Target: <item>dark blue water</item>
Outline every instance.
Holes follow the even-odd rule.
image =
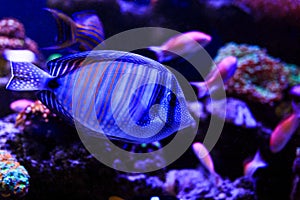
[[[40,48],[44,47],[49,46],[54,43],[56,31],[55,21],[47,11],[43,10],[46,6],[46,0],[1,0],[0,13],[0,19],[7,17],[12,17],[17,19],[23,23],[25,27],[27,37],[32,39],[37,42]],[[42,51],[45,56],[53,52],[47,51]]]

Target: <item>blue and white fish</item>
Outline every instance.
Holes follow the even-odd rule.
[[[52,15],[55,18],[58,30],[58,33],[56,41],[57,45],[44,48],[47,49],[60,49],[70,47],[75,44],[79,44],[79,49],[82,51],[86,51],[94,49],[97,45],[101,44],[104,40],[104,32],[102,23],[99,18],[94,11],[83,11],[74,13],[71,18],[63,13],[53,9],[45,8],[45,10],[49,11]]]
[[[177,131],[194,124],[194,120],[188,111],[184,95],[176,78],[168,69],[161,64],[148,58],[135,54],[126,52],[106,50],[102,51],[83,52],[71,55],[52,60],[47,63],[50,74],[49,74],[31,63],[17,62],[11,62],[12,76],[6,89],[18,91],[30,91],[39,90],[38,97],[49,109],[71,122],[79,123],[90,131],[93,136],[100,137],[104,134],[110,138],[136,143],[148,143],[162,139]]]

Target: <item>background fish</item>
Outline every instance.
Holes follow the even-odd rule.
[[[159,62],[164,62],[169,61],[177,57],[179,56],[177,55],[183,56],[185,55],[194,53],[200,50],[199,46],[206,46],[211,40],[211,36],[208,35],[204,33],[197,31],[193,31],[185,33],[172,37],[160,46],[155,46],[149,47],[150,50],[156,53]],[[177,54],[175,54],[171,52],[175,52]]]
[[[208,91],[209,87],[212,93],[213,92],[220,88],[220,85],[218,84],[219,80],[219,73],[224,83],[230,79],[234,74],[237,68],[237,58],[233,56],[229,56],[220,61],[221,62],[217,65],[218,66],[214,69],[206,76],[205,81],[201,82],[190,82],[191,84],[192,85],[196,87],[198,92],[198,98],[202,98],[204,96],[210,91]]]
[[[47,63],[50,73],[49,74],[30,63],[12,63],[12,77],[6,89],[21,91],[28,90],[41,90],[37,96],[47,107],[69,121],[75,120],[88,129],[91,135],[98,137],[105,135],[112,138],[122,140],[139,143],[147,143],[162,139],[179,130],[193,124],[194,121],[187,109],[183,93],[175,77],[169,70],[159,63],[150,59],[131,53],[116,51],[94,51],[75,54],[52,60]]]
[[[196,142],[192,145],[193,149],[193,150],[198,159],[204,164],[211,173],[215,173],[213,160],[212,159],[208,151],[205,146],[201,143],[200,142]]]
[[[249,177],[253,177],[253,176],[258,169],[260,168],[264,168],[268,166],[268,165],[264,159],[263,159],[259,150],[258,149],[253,159],[248,162],[245,163],[244,168],[244,175]]]
[[[274,153],[280,152],[285,146],[288,142],[299,125],[300,121],[299,117],[294,113],[287,118],[278,124],[275,129],[272,133],[270,140],[270,150]]]
[[[49,11],[52,14],[56,21],[58,30],[57,41],[56,39],[57,45],[44,48],[47,49],[60,49],[69,47],[77,43],[80,45],[79,48],[80,50],[85,51],[94,49],[95,47],[103,42],[104,38],[104,34],[103,27],[102,23],[94,11],[83,11],[74,13],[71,18],[63,13],[53,9],[47,8],[45,10]]]
[[[292,103],[293,113],[291,114],[285,119],[278,124],[274,130],[271,135],[270,142],[270,150],[274,153],[280,152],[285,146],[296,131],[299,126],[300,122],[300,115],[299,117],[300,109],[299,101],[300,97],[300,85],[295,85],[297,86],[292,87],[290,91],[290,95],[292,96]]]

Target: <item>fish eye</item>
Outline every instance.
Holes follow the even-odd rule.
[[[176,98],[177,98],[175,94],[171,91],[169,91],[166,96],[166,99],[169,104],[174,105],[176,104]]]

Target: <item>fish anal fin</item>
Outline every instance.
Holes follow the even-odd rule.
[[[38,99],[48,108],[53,112],[69,123],[71,125],[73,125],[74,124],[72,116],[70,115],[57,99],[54,93],[50,91],[42,90],[44,91],[40,91],[37,95]]]

